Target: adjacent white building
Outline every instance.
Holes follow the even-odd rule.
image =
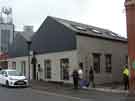
[[[99,28],[92,26],[79,23],[49,16],[46,19],[35,34],[33,35],[31,39],[32,43],[31,45],[31,49],[29,52],[28,49],[27,43],[28,39],[24,36],[26,35],[17,35],[12,45],[10,46],[12,47],[9,52],[9,57],[8,62],[9,68],[15,68],[19,71],[21,72],[28,77],[30,73],[30,74],[31,79],[40,80],[40,79],[50,81],[64,82],[68,82],[71,83],[72,81],[72,73],[74,69],[79,68],[79,66],[82,66],[84,74],[83,77],[85,79],[89,79],[89,72],[90,66],[92,66],[94,70],[95,78],[95,83],[98,84],[110,82],[121,82],[122,78],[122,76],[121,72],[123,67],[127,62],[128,53],[127,52],[127,39],[124,38],[111,31]],[[36,54],[30,56],[30,61],[29,63],[28,60],[28,54],[32,51]],[[29,71],[29,64],[30,62],[30,72]]]

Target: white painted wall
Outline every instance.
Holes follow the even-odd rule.
[[[44,69],[44,60],[47,59],[51,60],[52,70],[52,79],[50,80],[57,81],[57,80],[60,81],[60,59],[63,58],[69,58],[69,63],[70,67],[69,72],[70,70],[70,75],[72,73],[73,69],[78,67],[76,59],[77,58],[76,53],[76,51],[64,51],[66,52],[61,52],[53,53],[38,55],[38,63],[40,63],[42,67],[43,71]],[[42,79],[44,79],[44,72],[43,72],[41,73],[40,74]],[[70,79],[71,80],[72,80],[71,76]]]
[[[122,76],[121,72],[124,64],[125,64],[125,57],[128,53],[127,46],[127,44],[113,41],[105,40],[97,38],[88,37],[80,36],[76,36],[77,38],[77,42],[78,58],[79,60],[77,61],[81,61],[85,64],[84,67],[85,67],[86,59],[88,62],[88,66],[93,65],[92,62],[93,64],[93,58],[92,53],[100,53],[101,55],[101,72],[99,74],[95,74],[95,82],[98,83],[103,83],[115,81],[120,81],[122,80]],[[105,72],[105,57],[104,55],[107,54],[112,54],[112,73],[109,74]],[[86,58],[87,56],[87,60]]]
[[[77,50],[66,51],[54,53],[50,53],[37,55],[36,56],[38,64],[40,64],[42,69],[42,72],[39,72],[39,79],[41,79],[45,80],[44,75],[44,60],[47,59],[51,60],[52,70],[52,76],[51,81],[61,81],[60,78],[60,59],[63,58],[69,58],[70,62],[70,74],[71,75],[74,68],[78,68],[78,64],[79,62],[83,62],[85,67],[87,63],[89,67],[93,62],[92,53],[100,53],[101,55],[101,71],[99,74],[95,74],[95,80],[96,84],[101,83],[103,83],[115,81],[120,81],[122,80],[122,76],[121,72],[124,64],[125,64],[125,57],[127,54],[127,44],[112,41],[104,40],[96,38],[86,37],[80,36],[76,36],[77,40]],[[27,75],[26,75],[28,78],[28,58],[27,56],[25,57],[20,57],[9,59],[9,68],[12,62],[12,61],[16,61],[17,69],[19,72],[21,69],[21,61],[26,61],[26,67]],[[105,72],[105,54],[112,54],[112,73],[109,74]],[[72,82],[72,78],[70,75],[70,79],[69,81],[63,81],[66,82]],[[31,68],[31,78],[32,76],[32,66]]]
[[[69,67],[70,75],[70,79],[69,81],[65,81],[63,82],[67,82],[71,83],[72,81],[72,76],[71,78],[72,71],[76,68],[78,68],[77,56],[77,52],[76,50],[72,50],[70,51],[66,51],[62,52],[52,53],[44,54],[36,55],[37,61],[38,63],[36,64],[40,64],[42,69],[42,72],[37,73],[39,74],[39,79],[45,80],[44,75],[44,60],[47,59],[51,60],[52,72],[52,76],[51,81],[61,81],[60,78],[60,59],[63,58],[69,58],[69,63],[70,69]],[[20,71],[21,65],[21,61],[26,61],[27,70],[26,68],[27,73],[26,73],[27,75],[26,76],[28,77],[28,57],[20,57],[16,58],[13,58],[8,60],[9,62],[8,64],[10,69],[11,66],[13,61],[16,61],[16,67],[18,71]],[[31,72],[32,73],[32,70],[31,68]],[[31,74],[31,76],[33,75]]]
[[[14,68],[12,66],[12,62],[16,62],[16,70],[19,72],[21,72],[21,62],[24,61],[26,62],[26,76],[28,79],[28,69],[29,71],[28,66],[28,57],[26,56],[24,57],[18,57],[10,59],[8,59],[8,68],[12,68],[10,69]],[[30,71],[31,75],[32,78],[32,71]]]

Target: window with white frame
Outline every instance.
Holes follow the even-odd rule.
[[[111,63],[112,59],[112,55],[110,54],[106,54],[105,57],[105,69],[107,73],[111,73],[112,71],[112,61]]]
[[[51,60],[45,60],[44,63],[44,68],[45,66],[44,71],[45,75],[45,79],[51,79]]]
[[[69,59],[67,58],[62,58],[64,59],[60,59],[60,63],[61,75],[61,80],[69,80]]]
[[[100,73],[100,54],[98,53],[93,53],[93,66],[95,73]]]

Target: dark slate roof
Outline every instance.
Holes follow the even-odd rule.
[[[34,32],[29,32],[19,31],[15,31],[15,38],[17,34],[18,36],[18,34],[22,36],[24,38],[25,38],[26,41],[32,40],[31,39],[34,34]]]
[[[63,19],[54,17],[51,17],[51,18],[56,20],[58,22],[62,24],[68,28],[76,32],[77,32],[78,35],[82,35],[86,36],[87,35],[93,37],[104,38],[102,39],[112,40],[124,42],[127,42],[127,39],[126,38],[119,35],[118,34],[106,29],[101,28],[85,24],[79,23],[76,22]]]
[[[93,37],[110,40],[122,42],[127,43],[127,39],[111,31],[104,29],[88,25],[71,21],[54,17],[50,16],[48,16],[44,22],[42,24],[34,36],[33,35],[32,42],[32,50],[36,51],[39,54],[45,53],[56,52],[70,50],[76,49],[76,40],[75,36],[78,35],[88,36]]]
[[[27,34],[27,33],[19,31],[16,31],[15,34],[15,38],[13,42],[9,47],[9,54],[8,52],[9,56],[10,57],[14,57],[27,56],[28,52],[27,40],[28,41],[30,41],[32,36]]]
[[[72,50],[76,49],[76,35],[81,35],[89,37],[92,37],[116,41],[127,43],[127,39],[123,37],[122,37],[115,33],[111,31],[104,29],[88,25],[71,21],[58,18],[54,17],[48,16],[45,20],[41,25],[35,34],[31,37],[32,36],[27,33],[17,32],[21,34],[16,34],[15,40],[14,41],[12,45],[10,45],[10,49],[9,54],[10,57],[15,57],[26,56],[28,53],[27,45],[26,41],[30,40],[30,38],[32,42],[31,46],[31,50],[35,51],[38,54],[54,52],[58,52],[63,51]]]
[[[75,32],[68,28],[62,24],[58,22],[54,19],[51,17],[47,17],[45,21],[42,24],[34,36],[33,35],[32,42],[32,49],[38,53],[39,54],[45,53],[56,52],[72,50],[76,49],[76,43]]]

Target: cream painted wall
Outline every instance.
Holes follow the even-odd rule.
[[[12,68],[10,69],[14,68],[12,66],[12,62],[16,62],[16,70],[19,72],[21,72],[21,62],[24,61],[26,62],[26,76],[28,79],[28,57],[26,56],[24,57],[18,57],[10,59],[8,59],[8,68]],[[30,74],[32,78],[32,69],[30,72],[31,74]]]
[[[38,72],[39,78],[45,80],[44,75],[44,60],[46,59],[50,59],[52,64],[52,77],[51,81],[61,81],[60,78],[60,59],[63,58],[69,58],[70,62],[70,74],[71,75],[74,68],[78,68],[78,64],[79,62],[83,62],[84,63],[84,67],[92,65],[93,61],[92,53],[100,53],[101,55],[101,71],[99,74],[95,74],[95,81],[98,85],[98,83],[103,83],[115,81],[120,81],[122,80],[122,76],[121,72],[124,64],[125,64],[125,57],[127,54],[127,44],[122,43],[118,42],[111,41],[95,38],[79,36],[76,36],[77,42],[77,50],[66,51],[54,53],[50,53],[37,55],[36,56],[38,64],[40,64],[42,69],[42,72]],[[28,78],[28,58],[27,56],[25,57],[21,57],[9,59],[9,67],[10,67],[12,62],[15,61],[16,61],[17,70],[20,71],[21,69],[21,61],[26,61],[26,75]],[[105,54],[112,54],[112,73],[109,74],[105,72]],[[66,82],[72,82],[72,78],[70,75],[70,79],[69,81],[63,81]],[[31,68],[31,78],[32,76],[32,66]],[[85,72],[84,74],[86,75]]]
[[[69,67],[70,75],[72,73],[73,69],[78,67],[77,63],[78,63],[76,60],[77,56],[76,55],[76,51],[66,51],[64,52],[50,53],[51,54],[38,55],[38,63],[40,63],[42,67],[42,71],[43,70],[40,74],[42,79],[44,79],[44,60],[47,59],[51,60],[52,70],[52,79],[50,80],[57,81],[61,81],[60,78],[60,59],[65,58],[69,58],[69,62],[70,68]],[[70,81],[72,81],[72,79],[70,76]],[[67,82],[69,82],[68,80]]]
[[[73,72],[74,68],[78,68],[77,53],[77,51],[76,50],[72,50],[70,51],[66,51],[62,52],[52,53],[44,54],[36,55],[37,61],[38,63],[36,64],[40,64],[42,69],[41,73],[40,71],[39,73],[38,71],[39,79],[45,80],[44,69],[44,60],[46,59],[50,59],[51,61],[52,72],[52,76],[51,81],[61,81],[60,78],[60,59],[65,58],[69,58],[69,64],[70,68],[69,69],[70,75],[70,79],[69,81],[65,81],[63,82],[67,82],[71,83],[72,81],[72,76],[71,78],[72,70]],[[19,72],[21,69],[21,61],[26,61],[26,65],[27,69],[26,68],[27,73],[26,73],[27,75],[26,76],[28,77],[28,57],[20,57],[16,58],[13,58],[8,60],[9,62],[8,64],[10,69],[11,66],[13,61],[16,61],[16,68]],[[31,78],[32,76],[32,68],[31,70]]]
[[[128,53],[127,46],[127,44],[118,42],[112,41],[96,38],[81,36],[77,35],[79,36],[76,36],[77,40],[78,59],[80,59],[77,61],[80,61],[84,63],[85,64],[84,66],[85,68],[87,63],[88,65],[89,66],[94,64],[92,64],[93,62],[93,58],[92,54],[95,53],[100,53],[101,55],[101,63],[100,68],[101,66],[101,72],[99,74],[95,74],[95,81],[98,85],[98,83],[103,83],[115,81],[120,81],[122,80],[122,76],[121,72],[124,64],[125,64],[125,57]],[[109,74],[105,72],[105,54],[112,54],[112,73]]]

